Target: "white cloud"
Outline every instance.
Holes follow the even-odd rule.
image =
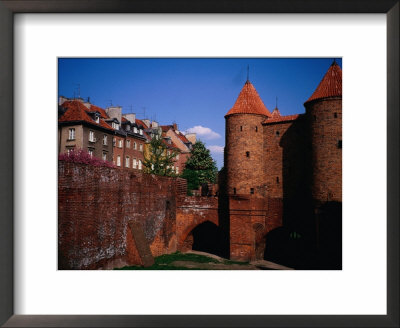
[[[207,147],[211,152],[212,153],[219,154],[223,154],[224,150],[224,147],[223,146],[211,145],[212,146],[207,146]]]
[[[186,130],[186,133],[196,133],[199,138],[202,139],[209,140],[216,139],[221,137],[221,135],[213,131],[209,128],[198,125],[199,126],[195,126]]]

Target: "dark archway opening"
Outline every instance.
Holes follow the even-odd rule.
[[[265,238],[265,246],[264,259],[276,263],[296,269],[315,269],[315,255],[307,241],[307,237],[303,231],[296,230],[285,227],[280,227],[273,230],[268,233]]]
[[[214,254],[225,258],[224,245],[224,238],[223,233],[221,228],[214,224],[208,221],[206,221],[195,228],[192,232],[193,240],[193,244],[192,249],[195,250]]]

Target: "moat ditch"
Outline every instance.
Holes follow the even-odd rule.
[[[185,253],[176,252],[171,254],[165,254],[155,258],[155,264],[149,267],[137,266],[127,266],[115,270],[273,270],[280,269],[286,270],[291,269],[272,262],[265,261],[247,262],[232,261],[209,253],[194,251],[190,251]]]

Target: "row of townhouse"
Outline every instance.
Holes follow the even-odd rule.
[[[122,167],[141,170],[144,168],[143,163],[146,150],[151,139],[156,134],[161,135],[169,153],[175,151],[177,154],[175,158],[173,170],[178,174],[182,173],[186,161],[190,154],[192,144],[196,142],[196,134],[185,135],[180,131],[175,123],[173,125],[161,126],[155,121],[137,119],[135,113],[122,114],[122,106],[112,106],[104,109],[94,105],[80,98],[70,99],[60,96],[58,111],[58,142],[59,153],[67,153],[74,149],[80,149],[87,150],[90,155],[103,160],[111,162],[118,167]]]

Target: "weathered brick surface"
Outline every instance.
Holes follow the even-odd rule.
[[[342,202],[342,149],[338,147],[338,143],[342,141],[342,98],[334,99],[317,100],[306,104],[306,109],[309,116],[311,136],[312,140],[312,166],[313,170],[312,179],[312,195],[314,200],[318,202],[337,201]]]
[[[59,200],[58,217],[59,251],[59,269],[87,269],[110,268],[116,266],[138,264],[142,263],[130,230],[128,222],[135,221],[141,224],[147,241],[154,256],[176,251],[175,232],[175,218],[177,190],[176,179],[156,176],[134,172],[130,170],[123,170],[70,163],[59,161],[59,183],[58,196]]]
[[[234,114],[226,117],[226,135],[225,158],[225,164],[227,171],[227,190],[229,194],[233,194],[236,187],[236,194],[250,195],[250,188],[254,188],[254,195],[251,197],[266,197],[265,190],[261,176],[263,171],[263,138],[262,123],[267,116],[252,114]]]
[[[184,251],[191,249],[193,242],[193,238],[191,234],[194,228],[195,228],[202,223],[209,221],[218,226],[219,225],[218,206],[218,197],[197,197],[194,196],[190,197],[180,197],[177,203],[176,218],[176,226],[177,250]]]

